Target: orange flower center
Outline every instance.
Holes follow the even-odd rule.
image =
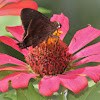
[[[31,67],[34,72],[39,74],[43,76],[44,75],[53,75],[60,74],[64,73],[65,70],[70,68],[69,62],[71,61],[71,54],[69,54],[69,50],[66,44],[61,41],[60,38],[56,37],[49,37],[48,42],[47,40],[47,44],[45,41],[34,48],[31,47],[28,51],[28,52],[27,56],[25,56],[27,63],[29,63]],[[56,36],[59,36],[59,33],[61,33],[60,30],[58,34],[58,31]]]

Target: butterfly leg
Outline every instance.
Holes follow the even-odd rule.
[[[57,38],[55,41],[55,48],[56,50],[56,46],[59,40],[59,36],[53,35],[50,36],[53,38]]]

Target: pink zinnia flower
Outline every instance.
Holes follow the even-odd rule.
[[[57,21],[61,23],[62,27],[58,31],[57,35],[61,35],[57,42],[55,42],[56,38],[49,38],[48,42],[46,45],[45,42],[44,42],[40,44],[34,48],[30,47],[28,49],[19,49],[18,45],[15,44],[19,43],[17,42],[22,40],[23,35],[24,31],[22,27],[23,26],[7,27],[7,29],[18,41],[6,36],[2,36],[0,37],[0,41],[4,43],[9,46],[10,46],[24,55],[27,62],[27,63],[21,61],[17,59],[6,54],[0,54],[0,65],[6,64],[9,63],[17,65],[17,66],[4,67],[0,67],[1,71],[5,70],[14,71],[21,71],[9,75],[5,77],[0,80],[0,91],[4,92],[8,91],[9,83],[7,82],[11,81],[11,86],[16,89],[28,87],[28,83],[31,78],[41,78],[40,82],[39,83],[39,91],[42,95],[49,96],[51,95],[59,89],[60,84],[66,88],[74,92],[74,93],[78,93],[85,88],[88,84],[88,82],[86,76],[90,77],[96,84],[100,79],[99,74],[100,76],[100,65],[96,66],[89,66],[70,71],[67,71],[70,69],[83,64],[90,62],[100,62],[100,42],[97,43],[86,47],[82,50],[78,51],[80,49],[99,36],[100,36],[100,30],[94,28],[89,25],[89,26],[76,32],[68,47],[63,41],[63,39],[69,29],[69,19],[62,14],[60,15],[53,14],[55,15],[49,20],[53,21]],[[76,62],[75,61],[79,59],[81,58],[83,58],[82,59]],[[58,33],[62,33],[63,31],[63,34],[58,34]],[[76,54],[73,53],[77,52]]]
[[[36,10],[37,10],[38,7],[36,2],[35,2],[31,0],[0,0],[0,16],[6,16],[10,15],[15,16],[19,16],[22,9],[25,8],[30,8]],[[8,4],[9,3],[11,4]]]

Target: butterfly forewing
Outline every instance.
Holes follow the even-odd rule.
[[[19,47],[22,49],[30,46],[33,45],[33,48],[44,41],[44,40],[48,39],[48,38],[50,35],[51,34],[56,30],[57,30],[57,24],[54,23],[56,22],[51,22],[48,17],[47,17],[41,13],[32,9],[26,8],[22,10],[21,13],[21,18],[22,22],[25,32],[23,36],[23,38],[22,42],[18,43]]]
[[[33,48],[44,41],[45,40],[47,40],[50,34],[54,32],[56,29],[57,28],[53,25],[55,24],[53,23],[48,20],[42,19],[44,18],[40,18],[35,21],[32,20],[30,24],[29,25],[27,32],[28,35],[26,36],[23,42],[24,42],[26,46],[30,46],[33,45]]]
[[[22,22],[25,32],[26,32],[28,27],[31,20],[35,21],[37,19],[42,18],[40,17],[45,18],[48,20],[49,20],[48,17],[47,17],[41,13],[35,10],[29,8],[25,8],[21,11],[21,15],[20,15]],[[26,35],[25,33],[24,36]]]

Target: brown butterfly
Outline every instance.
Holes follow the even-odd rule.
[[[20,17],[21,17],[22,22],[24,30],[24,33],[23,38],[21,42],[17,43],[17,46],[18,44],[20,49],[21,49],[31,46],[33,46],[33,48],[40,44],[41,43],[45,40],[47,40],[49,36],[61,27],[60,23],[58,22],[51,22],[50,19],[41,13],[35,10],[29,8],[26,8],[22,9]]]

